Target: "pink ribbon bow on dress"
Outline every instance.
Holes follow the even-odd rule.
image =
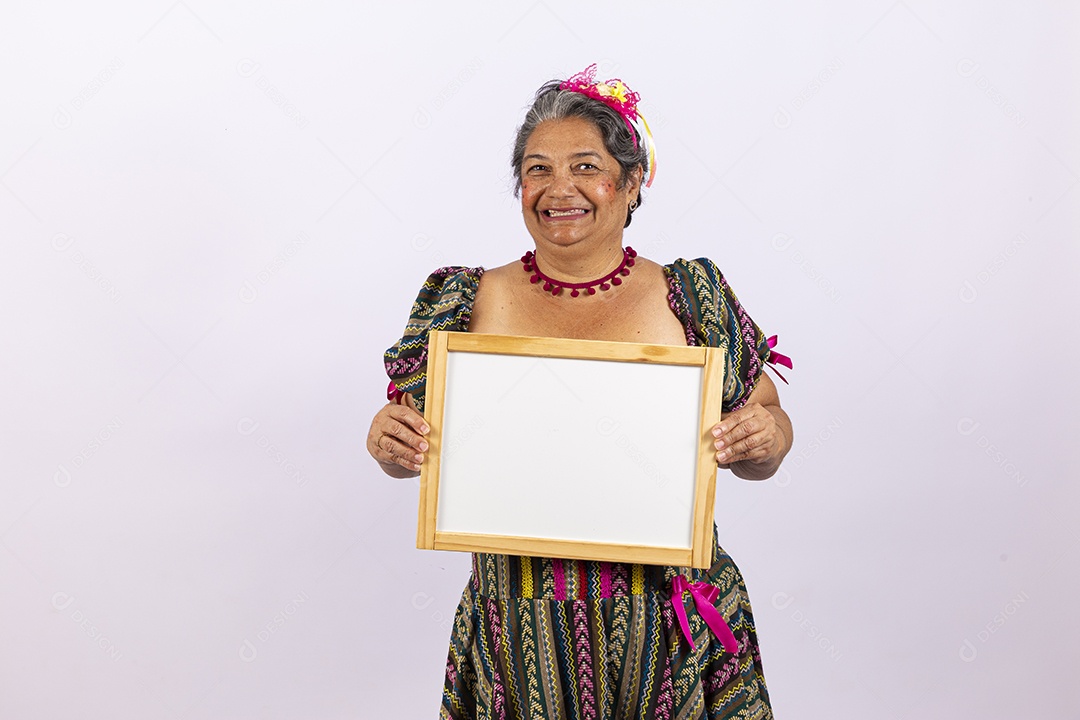
[[[395,402],[398,404],[403,404],[403,400],[405,392],[397,388],[396,384],[391,380],[389,383],[387,390],[387,400]]]
[[[714,605],[719,593],[719,588],[703,582],[690,583],[684,575],[676,575],[672,580],[671,603],[678,618],[681,629],[692,650],[696,649],[691,634],[682,595],[685,590],[691,594],[698,611],[703,620],[729,653],[736,654],[738,650],[738,643],[731,629]]]
[[[780,364],[790,369],[793,369],[792,361],[788,356],[775,352],[773,349],[777,343],[777,336],[773,335],[766,340],[770,349],[769,357],[766,361],[767,365],[785,384],[789,384],[787,380],[775,368],[772,364]]]

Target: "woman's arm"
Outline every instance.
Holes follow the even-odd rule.
[[[782,460],[791,449],[793,441],[793,433],[790,418],[781,407],[775,384],[763,371],[746,404],[738,410],[730,413],[722,414],[722,420],[713,429],[719,467],[731,470],[738,477],[749,480],[764,480],[774,475]]]

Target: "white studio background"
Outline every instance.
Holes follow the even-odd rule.
[[[536,86],[594,63],[639,91],[659,149],[659,174],[626,240],[653,259],[715,258],[752,316],[796,364],[780,394],[795,423],[796,443],[781,472],[759,484],[720,474],[716,509],[722,542],[746,575],[778,718],[1077,718],[1080,623],[1073,601],[1080,591],[1075,381],[1080,161],[1079,11],[1074,3],[866,2],[586,6],[553,0],[525,5],[163,2],[5,3],[0,20],[0,289],[0,333],[0,718],[435,718],[452,617],[470,568],[467,555],[415,551],[417,484],[383,477],[363,445],[386,384],[380,355],[400,334],[422,279],[440,264],[499,266],[531,247],[508,183],[508,145]]]

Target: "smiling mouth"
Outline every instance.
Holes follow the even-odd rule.
[[[567,217],[583,215],[587,213],[588,211],[584,209],[577,208],[575,209],[560,210],[554,209],[544,210],[543,213],[549,217]]]

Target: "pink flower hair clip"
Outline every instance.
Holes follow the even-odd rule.
[[[640,97],[638,93],[629,89],[621,79],[613,78],[603,82],[596,82],[597,63],[594,63],[561,83],[558,89],[580,93],[606,104],[624,119],[635,143],[635,147],[639,147],[639,139],[645,143],[648,150],[648,162],[646,187],[651,186],[656,170],[655,146],[651,132],[637,107]]]

